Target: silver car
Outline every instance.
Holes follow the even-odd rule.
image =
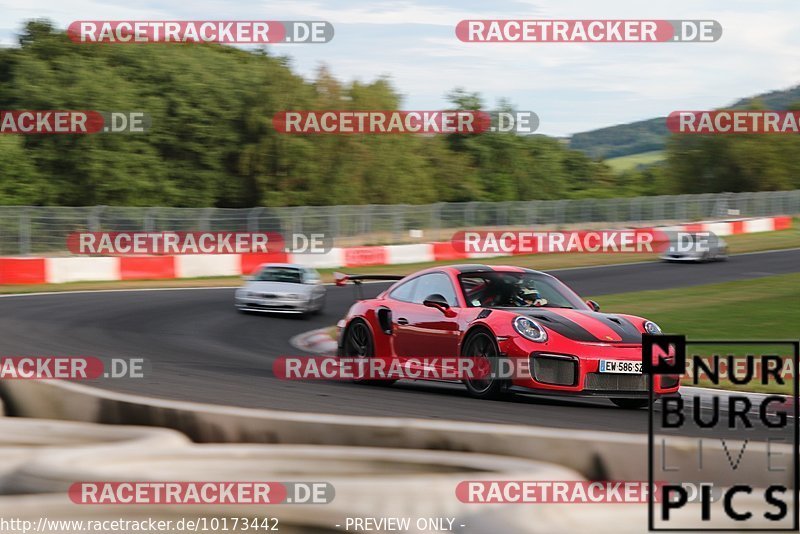
[[[260,265],[253,275],[245,278],[245,284],[235,292],[235,305],[238,310],[244,312],[260,312],[308,314],[321,312],[325,304],[326,289],[318,272],[314,269],[302,265],[271,263]]]
[[[670,233],[669,246],[660,257],[663,261],[672,262],[696,262],[723,261],[727,259],[728,249],[727,244],[722,238],[711,232],[699,232],[695,233],[683,232]]]

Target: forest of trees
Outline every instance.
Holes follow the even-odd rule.
[[[219,45],[76,45],[47,21],[30,21],[21,32],[19,46],[0,50],[0,109],[142,111],[152,116],[152,127],[146,134],[42,135],[0,135],[0,205],[100,205],[226,207],[384,203],[425,203],[442,201],[509,200],[602,197],[707,191],[800,188],[796,138],[686,138],[670,141],[667,165],[621,174],[552,138],[501,133],[433,136],[395,135],[289,135],[276,133],[272,125],[273,113],[294,109],[400,109],[401,97],[388,79],[343,84],[322,66],[312,81],[293,73],[289,59],[263,51],[247,51]],[[484,107],[479,95],[455,88],[448,96],[453,110]]]

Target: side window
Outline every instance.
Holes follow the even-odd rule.
[[[394,289],[389,295],[390,298],[401,301],[406,302],[412,302],[414,294],[414,289],[417,283],[418,278],[416,278],[402,284]]]
[[[319,275],[317,271],[313,269],[305,269],[305,283],[310,284],[314,284],[318,283],[320,279]]]
[[[458,301],[453,286],[448,276],[442,273],[432,273],[419,277],[414,293],[413,302],[421,304],[427,297],[433,294],[437,294],[442,295],[451,306],[458,306]]]
[[[468,306],[481,306],[481,298],[486,298],[488,290],[488,282],[485,278],[478,276],[473,277],[467,276],[461,276],[460,279],[461,284],[464,294]]]

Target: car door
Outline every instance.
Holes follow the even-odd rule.
[[[321,279],[317,271],[308,267],[304,272],[304,278],[303,282],[309,286],[310,286],[310,300],[313,308],[317,308],[321,307],[325,297],[326,289],[321,283]]]
[[[390,310],[391,324],[391,338],[392,354],[402,359],[413,355],[412,340],[409,336],[409,324],[408,317],[414,314],[414,290],[419,277],[404,282],[396,287],[388,294],[388,298],[385,301],[385,306]]]
[[[417,277],[410,303],[406,303],[393,315],[398,324],[398,334],[397,345],[398,355],[406,358],[413,357],[444,357],[453,358],[457,356],[460,329],[458,321],[458,302],[454,288],[449,276],[441,272],[434,272]],[[451,307],[446,313],[437,308],[425,306],[422,302],[433,295],[443,297]]]

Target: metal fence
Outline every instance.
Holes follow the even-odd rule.
[[[338,245],[399,243],[447,238],[457,228],[520,226],[547,226],[562,227],[571,225],[608,223],[633,225],[669,221],[688,221],[717,218],[800,214],[800,190],[750,193],[726,193],[605,199],[542,200],[506,202],[441,203],[422,205],[361,205],[286,207],[263,207],[242,209],[96,206],[90,207],[32,207],[10,206],[0,207],[0,255],[50,254],[66,252],[66,236],[77,231],[268,231],[285,234],[319,232],[333,238]]]

